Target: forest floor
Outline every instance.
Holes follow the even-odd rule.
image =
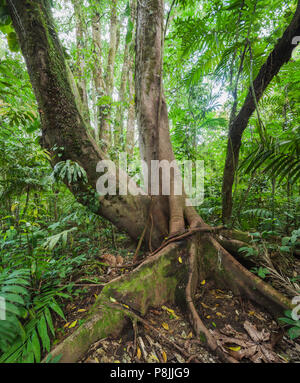
[[[300,363],[300,338],[291,341],[282,327],[264,310],[248,300],[233,295],[232,291],[224,291],[217,288],[211,280],[202,281],[195,297],[195,305],[204,323],[216,338],[218,344],[224,352],[229,354],[242,363],[262,362],[291,363]],[[152,309],[143,318],[143,322],[131,323],[124,330],[120,337],[102,339],[92,345],[78,363],[162,363],[166,362],[175,363],[220,363],[219,358],[207,349],[202,340],[195,336],[188,319],[180,307],[170,304]],[[78,282],[78,286],[83,287],[83,292],[76,297],[73,301],[66,304],[64,311],[67,323],[57,317],[56,326],[58,336],[55,343],[59,342],[71,334],[84,320],[86,314],[93,304],[105,284],[123,273],[129,272],[129,269],[105,267],[105,272],[98,276],[98,284]],[[111,254],[104,254],[105,263],[115,265],[116,257]],[[130,264],[133,253],[129,251],[124,259],[124,264]]]

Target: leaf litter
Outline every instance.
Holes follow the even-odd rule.
[[[215,337],[218,345],[223,351],[242,363],[275,363],[300,362],[300,341],[288,339],[279,325],[270,315],[248,300],[244,300],[234,295],[231,291],[218,289],[212,281],[202,280],[195,296],[195,305],[203,322]],[[120,338],[106,338],[94,343],[80,360],[80,363],[182,363],[196,362],[201,363],[220,363],[219,358],[206,348],[203,337],[196,337],[184,312],[170,302],[160,307],[151,308],[144,318],[144,323],[138,323],[125,328]],[[69,304],[66,314],[67,323],[60,323],[65,333],[59,338],[61,340],[76,330],[101,291],[101,287],[89,286],[86,295],[80,296],[78,300]],[[108,268],[105,277],[105,282],[123,273],[123,269],[114,269]],[[117,262],[113,257],[108,257],[104,260],[113,267]],[[130,308],[124,302],[123,308]]]

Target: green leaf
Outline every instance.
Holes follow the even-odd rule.
[[[55,335],[55,332],[52,320],[51,314],[48,308],[46,308],[45,311],[45,317],[48,325],[53,336]]]
[[[3,287],[1,291],[1,294],[5,292],[17,293],[20,294],[27,295],[29,294],[27,289],[21,286],[15,285],[7,285]]]
[[[295,321],[292,319],[286,318],[282,317],[284,318],[278,318],[279,321],[292,325],[295,325]]]
[[[54,311],[61,317],[65,320],[66,320],[63,312],[60,307],[54,299],[53,298],[54,302],[51,302],[49,306],[50,306],[50,308]]]
[[[43,315],[38,322],[37,328],[38,330],[39,335],[42,341],[43,347],[43,349],[46,349],[48,353],[50,350],[50,340],[48,334],[46,321],[44,315]]]
[[[297,338],[300,337],[300,327],[293,327],[288,330],[288,334],[290,338],[291,340],[292,338],[292,340]]]
[[[6,302],[6,312],[7,314],[11,313],[17,315],[19,317],[21,317],[24,310],[22,308],[15,305],[9,302]]]
[[[31,338],[33,352],[34,352],[36,362],[39,363],[41,359],[40,344],[38,337],[38,336],[35,330],[34,331]]]
[[[132,21],[130,19],[128,22],[128,28],[126,36],[126,44],[129,44],[131,42],[133,33],[134,25]]]
[[[278,249],[280,249],[280,251],[286,252],[290,252],[291,248],[288,246],[282,246]]]
[[[4,293],[0,292],[1,297],[5,299],[7,301],[15,303],[18,303],[22,305],[25,305],[24,299],[19,295],[14,294],[10,293]]]

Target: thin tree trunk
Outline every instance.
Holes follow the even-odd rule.
[[[76,77],[78,77],[77,84],[83,108],[83,117],[86,123],[90,124],[87,90],[87,83],[85,73],[85,62],[83,53],[83,49],[85,44],[85,30],[83,17],[82,12],[82,2],[79,0],[72,0],[74,8],[75,17],[76,23],[76,34],[77,54],[77,58]]]
[[[115,129],[114,130],[114,145],[119,146],[122,140],[121,138],[123,134],[123,128],[124,108],[123,104],[125,100],[126,92],[126,88],[128,76],[129,53],[129,44],[126,42],[124,50],[124,58],[122,67],[121,78],[121,82],[119,92],[118,100],[119,104],[117,109]]]
[[[111,105],[113,93],[114,83],[114,74],[115,60],[118,40],[117,36],[118,32],[117,5],[117,0],[111,0],[111,5],[110,12],[111,10],[110,29],[110,44],[108,56],[107,67],[105,77],[106,95],[110,101],[101,106],[100,134],[100,138],[103,144],[103,149],[106,150],[110,147],[111,143],[111,126],[110,122],[111,116]]]
[[[130,3],[130,16],[128,20],[125,45],[124,49],[122,70],[121,75],[121,82],[119,92],[119,104],[117,110],[115,132],[115,145],[123,144],[124,126],[124,102],[129,101],[126,95],[126,87],[130,80],[129,79],[130,73],[132,76],[131,70],[132,64],[134,61],[133,57],[134,57],[133,51],[132,49],[134,40],[132,36],[130,41],[127,41],[127,36],[132,32],[135,25],[136,7],[136,0],[132,0]],[[129,86],[130,89],[130,83]]]
[[[105,90],[105,86],[103,78],[102,61],[102,45],[101,26],[101,22],[100,13],[96,12],[92,20],[92,36],[94,53],[93,68],[93,79],[95,91],[95,101],[94,99],[95,107],[95,116],[94,120],[95,128],[95,133],[96,143],[99,139],[100,121],[100,112],[99,101],[104,94]]]
[[[266,61],[253,82],[254,95],[250,86],[248,94],[242,107],[238,114],[233,121],[229,129],[226,158],[223,176],[222,195],[222,211],[223,221],[226,222],[230,219],[232,211],[232,188],[234,181],[235,174],[238,164],[242,135],[247,126],[248,122],[265,90],[271,81],[277,74],[282,66],[290,60],[292,52],[295,47],[292,43],[293,36],[300,36],[300,2],[298,1],[296,12],[291,22],[281,37],[277,42],[273,50],[269,55]]]
[[[134,83],[134,58],[131,54],[130,59],[128,78],[129,101],[128,112],[127,122],[126,135],[126,149],[127,153],[131,156],[133,155],[135,140],[135,101],[134,96],[135,92]]]

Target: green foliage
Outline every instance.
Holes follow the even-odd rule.
[[[85,184],[87,181],[87,176],[85,170],[77,163],[70,160],[65,160],[67,161],[63,161],[59,162],[54,166],[53,173],[52,173],[55,179],[65,180],[69,183],[67,184],[71,184],[75,183],[81,179]]]
[[[47,239],[43,245],[44,247],[50,249],[48,250],[53,250],[53,249],[57,243],[58,243],[61,239],[64,247],[65,247],[67,243],[68,235],[69,233],[77,230],[77,228],[75,227],[70,229],[69,229],[62,232],[54,235],[48,238]]]
[[[255,249],[251,247],[240,247],[238,251],[245,257],[251,257],[256,256],[258,255],[258,251]]]
[[[8,346],[15,340],[18,335],[24,336],[25,332],[20,320],[22,318],[26,315],[26,301],[28,301],[29,294],[28,290],[29,280],[29,272],[25,269],[20,269],[10,273],[7,268],[6,270],[2,271],[0,275],[0,297],[6,300],[6,320],[0,320],[0,350],[2,351],[7,350]]]
[[[32,270],[28,269],[20,269],[10,273],[6,268],[0,275],[0,296],[6,300],[6,319],[0,322],[0,331],[1,335],[0,348],[2,355],[0,353],[0,362],[24,362],[33,361],[40,362],[41,358],[41,353],[43,350],[50,351],[50,342],[49,331],[54,337],[55,333],[53,324],[51,311],[65,318],[60,306],[54,298],[59,297],[69,298],[69,296],[61,291],[65,288],[59,288],[53,281],[44,283],[44,285],[39,288],[38,292],[34,291],[34,280],[32,277]]]
[[[300,127],[296,127],[285,132],[279,137],[275,139],[270,138],[268,141],[262,141],[262,143],[257,146],[257,148],[246,157],[242,164],[242,168],[245,168],[245,172],[250,173],[256,172],[258,168],[262,167],[264,164],[264,173],[270,177],[274,178],[278,178],[278,183],[282,182],[284,178],[287,178],[291,184],[292,184],[298,181],[300,177]]]
[[[294,320],[292,317],[291,310],[287,310],[284,312],[285,316],[277,319],[282,322],[291,326],[288,330],[288,334],[290,338],[291,339],[295,339],[299,337],[300,337],[300,320]]]
[[[90,194],[77,195],[90,209],[78,204],[65,185],[72,187],[80,183],[87,183],[87,175],[79,163],[69,160],[61,161],[63,148],[53,147],[54,157],[40,147],[41,123],[35,99],[5,1],[0,0],[0,238],[0,296],[5,297],[7,304],[7,319],[0,322],[0,362],[39,362],[58,339],[56,323],[64,317],[64,304],[82,293],[82,289],[75,289],[72,281],[79,280],[98,284],[103,265],[97,259],[99,248],[107,249],[116,238],[110,224],[92,213],[99,210],[94,190],[90,188]],[[217,1],[179,0],[165,3],[167,9],[173,4],[165,39],[164,72],[164,88],[169,111],[171,140],[177,160],[205,160],[205,200],[198,210],[204,220],[213,225],[221,224],[221,189],[229,123],[235,102],[238,111],[242,104],[251,82],[291,19],[296,6],[296,1],[251,1],[235,0]],[[253,243],[240,249],[240,254],[260,278],[271,280],[274,274],[268,259],[280,262],[280,275],[286,273],[290,282],[297,284],[300,278],[290,271],[294,262],[293,254],[299,250],[300,203],[299,190],[300,160],[299,102],[300,66],[299,55],[297,51],[292,60],[287,63],[268,87],[243,136],[240,165],[236,175],[234,195],[233,226],[251,233]],[[110,148],[109,154],[115,159],[124,144],[126,134],[124,122],[128,116],[129,77],[127,81],[124,100],[117,100],[116,95],[120,88],[126,43],[130,45],[129,56],[133,56],[134,26],[130,19],[131,9],[129,0],[119,0],[117,16],[119,21],[118,50],[114,64],[114,88],[111,96],[99,89],[95,90],[95,63],[101,62],[104,83],[108,65],[110,12],[108,1],[87,0],[81,8],[85,24],[80,50],[74,37],[76,25],[72,6],[69,1],[54,0],[52,5],[67,62],[78,86],[85,80],[92,127],[99,123],[99,109],[107,110],[113,137],[118,109],[124,109],[118,128],[122,128],[121,143]],[[101,32],[101,57],[97,57],[97,50],[91,34],[91,21],[97,18]],[[287,316],[284,322],[292,326],[290,336],[299,335],[299,324]],[[84,62],[82,76],[78,67],[81,57]],[[46,362],[51,363],[60,360],[49,355]],[[128,248],[117,252],[122,255],[128,255]],[[135,146],[133,159],[140,157]],[[126,237],[119,234],[118,239],[123,243]],[[50,160],[58,161],[52,170]]]
[[[0,2],[0,32],[4,33],[6,36],[9,49],[13,52],[18,52],[20,49],[18,41],[17,36],[12,26],[12,22],[7,5],[5,0],[4,0]]]
[[[280,247],[280,251],[287,252],[292,252],[295,248],[299,238],[300,240],[300,229],[296,230],[294,230],[291,234],[291,236],[287,236],[282,238],[282,246]]]
[[[260,278],[265,279],[268,274],[270,274],[270,272],[267,268],[261,267],[255,267],[251,269],[251,271],[259,276]]]

